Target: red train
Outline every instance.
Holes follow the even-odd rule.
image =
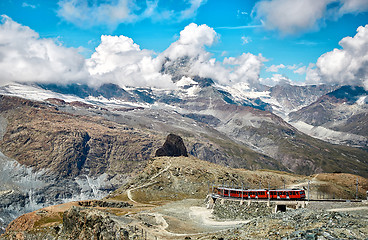
[[[270,198],[272,200],[301,200],[305,199],[306,195],[305,196],[305,191],[301,189],[280,189],[276,190],[260,189],[239,189],[223,187],[215,187],[214,189],[214,193],[224,197],[229,197],[247,199],[266,199]]]

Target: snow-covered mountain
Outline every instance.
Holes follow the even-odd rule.
[[[342,144],[359,147],[367,146],[367,136],[365,126],[367,110],[367,102],[366,91],[359,86],[353,90],[348,86],[343,87],[327,85],[310,85],[300,86],[283,84],[272,87],[261,86],[253,87],[248,84],[239,84],[234,87],[224,86],[215,83],[210,79],[185,75],[185,70],[189,59],[183,59],[171,63],[168,59],[161,70],[166,73],[174,74],[177,88],[168,90],[148,88],[121,87],[114,84],[104,84],[97,88],[82,84],[59,85],[55,84],[11,84],[0,88],[0,94],[17,96],[40,101],[51,98],[57,98],[69,102],[78,101],[108,109],[129,108],[141,107],[151,109],[174,110],[182,114],[204,114],[215,103],[220,101],[231,105],[244,106],[271,112],[288,122],[301,131],[316,138],[336,144]]]
[[[368,144],[368,93],[363,87],[355,86],[343,86],[321,97],[313,103],[299,110],[294,112],[289,115],[290,123],[304,132],[306,132],[318,138],[338,144],[344,144],[366,148],[367,148]]]
[[[191,119],[215,127],[216,130],[256,151],[274,158],[278,152],[268,140],[263,141],[263,136],[254,138],[251,134],[239,134],[237,125],[228,125],[235,118],[239,119],[238,125],[259,128],[261,122],[267,122],[266,118],[271,118],[273,122],[280,117],[276,124],[285,126],[289,123],[302,132],[313,137],[336,144],[343,144],[356,147],[366,147],[367,140],[366,135],[359,130],[355,131],[354,125],[356,120],[362,122],[360,129],[365,127],[364,123],[367,110],[366,98],[364,89],[360,87],[357,91],[343,92],[346,87],[341,88],[337,86],[319,85],[296,86],[284,84],[273,87],[259,86],[255,87],[248,84],[236,85],[236,87],[222,86],[209,79],[187,75],[185,70],[190,63],[190,59],[183,58],[174,62],[167,60],[162,69],[163,72],[175,75],[176,89],[163,89],[123,87],[113,84],[104,84],[97,88],[82,84],[59,85],[55,84],[34,84],[30,85],[16,84],[0,87],[0,94],[19,96],[29,99],[43,101],[47,99],[60,99],[70,103],[79,102],[91,106],[109,111],[136,109],[140,108],[147,112],[151,111],[174,112]],[[335,100],[348,95],[352,98],[347,101],[334,101],[336,105],[328,111],[319,110],[333,95]],[[237,113],[238,109],[247,109],[245,116]],[[149,118],[150,114],[148,114],[142,118]],[[349,120],[349,126],[343,125]],[[340,119],[340,124],[336,123]]]

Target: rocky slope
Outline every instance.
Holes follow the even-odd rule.
[[[10,192],[0,196],[3,202],[8,204],[4,207],[0,217],[5,224],[14,217],[27,211],[32,211],[43,206],[59,203],[76,199],[101,198],[119,186],[137,169],[144,167],[147,160],[154,154],[153,150],[157,148],[161,140],[159,135],[137,129],[121,124],[109,122],[99,117],[87,117],[77,116],[61,112],[55,106],[39,102],[34,102],[18,98],[2,96],[0,102],[0,113],[6,124],[4,133],[0,142],[0,147],[2,154],[0,176],[4,183],[0,190]]]
[[[269,92],[271,98],[276,100],[278,106],[282,109],[279,109],[280,112],[286,115],[291,112],[296,111],[303,107],[307,106],[313,103],[317,100],[322,96],[327,94],[337,88],[337,86],[321,85],[312,85],[300,86],[285,84],[281,84],[270,88]],[[275,105],[274,110],[276,111],[278,110],[276,106]]]
[[[341,212],[336,211],[332,211],[334,206],[326,206],[322,204],[312,204],[305,209],[290,210],[285,213],[279,212],[275,214],[266,213],[266,214],[252,219],[250,223],[240,227],[215,234],[217,239],[305,239],[347,239],[351,238],[356,239],[365,239],[367,234],[368,219],[366,214],[368,211],[367,205],[352,204],[352,205],[347,204],[341,205],[348,209],[348,207],[352,207],[358,210],[363,209],[365,211],[354,211],[352,212],[341,210]],[[226,212],[227,208],[233,209],[233,207],[240,208],[239,205],[232,205],[228,203],[221,209]],[[213,239],[215,235],[208,235],[198,239]],[[316,211],[315,206],[322,207],[328,207]]]
[[[343,86],[321,97],[315,102],[310,105],[290,114],[290,121],[297,126],[302,126],[301,123],[305,123],[316,128],[325,133],[325,135],[330,135],[330,141],[337,143],[341,143],[349,145],[359,146],[365,148],[368,144],[368,104],[368,92],[362,87]]]
[[[124,119],[118,119],[128,125],[139,124],[164,133],[176,132],[191,139],[185,139],[191,146],[187,149],[192,155],[218,163],[224,163],[233,167],[243,167],[254,169],[260,164],[265,168],[287,169],[293,172],[308,174],[325,171],[330,172],[346,170],[353,173],[365,168],[366,152],[353,148],[334,146],[310,137],[297,130],[282,119],[271,113],[263,110],[262,103],[254,104],[244,98],[239,100],[230,92],[223,91],[211,81],[192,76],[193,81],[174,91],[161,91],[149,89],[132,89],[124,91],[132,97],[134,103],[149,104],[139,111],[129,112],[121,115],[130,116],[131,122]],[[284,85],[272,88],[271,95],[286,107],[290,105],[297,108],[309,103],[321,95],[334,89],[336,87],[322,86],[296,86]],[[113,101],[105,101],[103,107],[109,108],[110,104],[120,98],[128,105],[127,98],[120,95],[119,87],[114,87],[111,92],[118,92],[115,96]],[[176,70],[185,69],[188,59],[181,63],[168,63],[164,70]],[[354,146],[363,146],[367,141],[364,137],[354,136]],[[264,155],[255,162],[247,160],[255,158],[247,148]],[[103,85],[100,90],[89,90],[90,94],[103,94],[107,87]],[[84,92],[71,90],[77,86],[70,85],[65,93]],[[343,141],[353,137],[340,135],[337,136]],[[349,160],[353,156],[358,159],[362,164]],[[138,92],[140,96],[146,95],[146,101],[142,98],[135,97]],[[310,131],[302,129],[306,133],[310,135]],[[82,84],[77,87],[86,89]],[[58,90],[57,86],[53,86],[53,90]],[[246,147],[240,150],[238,145]],[[179,77],[184,77],[185,70]],[[246,155],[239,158],[244,151]],[[98,104],[95,98],[93,104]],[[323,134],[323,130],[316,132]],[[326,136],[323,140],[330,140]],[[217,144],[203,144],[204,142]],[[299,125],[294,125],[299,129]],[[271,160],[275,159],[278,163]]]
[[[341,237],[343,232],[349,228],[356,238],[361,239],[365,234],[367,223],[365,218],[359,218],[349,214],[331,213],[320,210],[330,208],[320,205],[311,205],[308,209],[292,210],[274,215],[270,213],[258,215],[263,211],[257,209],[259,205],[243,205],[226,202],[216,207],[228,212],[222,217],[218,215],[212,215],[211,210],[205,210],[203,200],[212,186],[207,184],[209,180],[216,184],[239,185],[243,184],[249,187],[264,187],[270,183],[271,187],[293,186],[304,187],[311,181],[311,189],[318,189],[321,193],[330,189],[334,192],[336,197],[355,197],[343,195],[348,191],[352,192],[355,186],[347,186],[355,180],[357,176],[340,174],[307,177],[283,172],[267,171],[252,171],[241,169],[233,169],[221,166],[191,157],[159,157],[150,162],[141,173],[102,201],[95,202],[91,201],[77,202],[49,207],[24,215],[12,222],[8,227],[3,239],[14,239],[24,237],[24,239],[62,239],[81,238],[112,239],[116,238],[129,239],[182,239],[186,238],[213,239],[230,237],[241,239],[261,239],[268,235],[273,239],[277,239],[281,236],[297,236],[304,237],[312,232],[315,236],[327,233],[332,236]],[[242,207],[254,213],[246,215],[249,221],[238,222],[217,221],[213,218],[239,219]],[[359,177],[359,193],[362,198],[368,188],[367,179]],[[368,207],[363,204],[357,205],[350,203],[344,207],[360,207],[364,210]],[[334,188],[318,188],[321,186],[335,186]],[[234,209],[240,210],[230,217]],[[187,198],[198,198],[202,200],[191,200]]]

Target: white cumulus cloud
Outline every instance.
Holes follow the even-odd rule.
[[[260,78],[260,83],[264,85],[266,85],[272,87],[276,85],[288,84],[292,84],[292,81],[288,78],[287,77],[280,74],[273,74],[272,77],[268,78]]]
[[[189,0],[189,6],[188,8],[181,11],[180,12],[178,15],[178,20],[181,21],[187,19],[193,18],[197,13],[197,11],[201,5],[205,4],[208,1],[206,0]]]
[[[241,37],[242,43],[243,45],[248,44],[250,41],[251,43],[251,38],[249,37],[243,36]]]
[[[264,62],[268,60],[261,55],[254,55],[246,52],[237,57],[226,57],[222,62],[215,59],[206,49],[216,42],[218,35],[214,30],[206,25],[189,24],[180,33],[179,39],[173,43],[164,51],[158,54],[146,49],[141,49],[139,45],[130,38],[125,36],[117,36],[101,35],[101,42],[89,59],[84,59],[77,49],[64,47],[51,39],[40,38],[36,32],[15,22],[6,16],[2,16],[2,21],[0,25],[0,76],[2,84],[10,82],[42,82],[63,84],[74,83],[86,83],[93,86],[99,86],[105,83],[113,83],[123,87],[127,86],[138,87],[150,87],[166,89],[172,89],[177,87],[181,84],[192,83],[191,79],[195,76],[212,79],[219,84],[224,85],[248,84],[254,86],[259,85],[259,75]],[[184,59],[189,59],[189,63],[183,72],[185,76],[178,84],[173,83],[171,73],[162,73],[163,65],[167,63],[168,59],[172,61]]]
[[[136,7],[134,1],[130,0],[123,0],[109,1],[98,3],[96,1],[92,2],[87,0],[62,0],[58,2],[59,6],[58,15],[68,22],[71,22],[81,27],[89,27],[97,25],[107,25],[112,26],[114,29],[118,24],[126,22],[134,22],[138,16],[134,14],[134,10]]]
[[[262,21],[264,27],[268,30],[277,30],[283,35],[290,35],[297,34],[312,30],[317,30],[326,19],[337,19],[346,14],[354,13],[354,14],[368,11],[368,0],[262,0],[254,6],[253,13],[256,18]]]
[[[209,54],[205,49],[205,46],[212,46],[218,36],[214,29],[209,27],[205,24],[199,25],[192,23],[187,26],[180,32],[180,36],[178,40],[170,45],[169,48],[164,51],[163,55],[171,59],[175,59],[186,56],[191,57],[195,57],[199,56],[203,59],[207,58]]]
[[[365,85],[368,89],[368,25],[364,26],[360,26],[357,30],[357,34],[353,37],[344,37],[338,44],[343,48],[339,49],[335,49],[320,56],[315,66],[309,67],[307,71],[307,82],[320,82],[342,84],[352,84]]]
[[[28,7],[34,9],[36,8],[36,5],[30,4],[26,2],[23,2],[22,5],[22,7]]]
[[[17,81],[20,82],[53,82],[66,83],[72,81],[83,81],[88,75],[85,66],[85,59],[79,54],[77,49],[69,48],[64,47],[58,44],[52,39],[48,39],[40,38],[39,35],[28,27],[20,25],[7,16],[2,14],[0,28],[0,73],[1,83],[5,83]]]
[[[340,9],[339,10],[340,15],[343,15],[347,13],[356,13],[363,12],[368,10],[368,1],[366,0],[342,0],[340,1],[342,5]]]
[[[263,65],[263,62],[268,61],[260,53],[258,56],[250,53],[244,53],[238,57],[230,57],[224,59],[224,63],[230,66],[229,82],[232,84],[243,82],[256,85],[259,83],[259,77],[261,69]]]
[[[59,17],[80,27],[85,28],[89,28],[95,26],[106,26],[114,30],[120,23],[134,23],[149,18],[155,21],[176,21],[178,22],[195,17],[200,6],[206,3],[206,0],[183,0],[186,8],[179,10],[168,9],[160,7],[160,1],[158,0],[137,1],[133,0],[106,0],[102,1],[78,0],[59,0],[58,3],[59,7],[58,12]]]
[[[92,77],[91,81],[95,85],[100,85],[104,83],[114,83],[121,86],[146,87],[169,88],[173,88],[175,87],[171,80],[170,76],[159,73],[161,66],[160,60],[152,57],[153,52],[145,49],[141,50],[139,45],[135,44],[132,39],[125,36],[109,36],[103,35],[101,38],[101,43],[91,57],[87,62],[88,69]]]
[[[278,72],[280,68],[281,69],[282,69],[286,67],[284,64],[281,64],[277,65],[272,65],[265,70],[268,72]]]
[[[237,57],[226,57],[222,63],[211,57],[211,55],[205,48],[213,45],[219,36],[214,30],[206,25],[199,25],[191,23],[180,32],[180,36],[178,40],[169,46],[158,58],[168,58],[172,60],[187,56],[191,58],[190,69],[188,70],[188,74],[193,76],[197,75],[204,78],[210,78],[221,84],[228,85],[234,85],[240,82],[251,84],[258,84],[259,76],[263,63],[266,59],[261,55],[254,55],[249,53],[245,53]]]
[[[301,66],[303,67],[297,68],[296,70],[292,71],[297,74],[305,74],[307,69],[305,66]]]

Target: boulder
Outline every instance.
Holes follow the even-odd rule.
[[[155,155],[156,157],[165,156],[169,156],[174,157],[183,156],[188,157],[188,154],[185,146],[183,141],[181,137],[174,134],[169,134],[167,137],[165,142],[163,146],[157,150]]]

